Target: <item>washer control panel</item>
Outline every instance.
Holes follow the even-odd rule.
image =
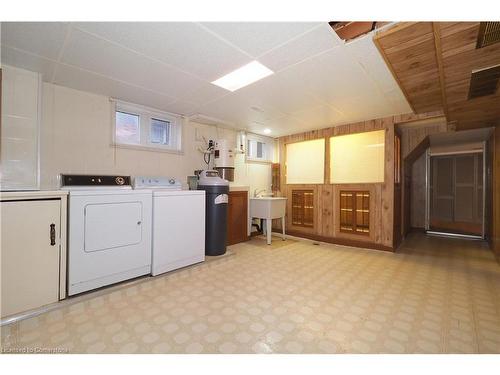
[[[182,190],[182,183],[175,178],[168,177],[162,176],[135,176],[133,185],[134,189],[163,189]]]

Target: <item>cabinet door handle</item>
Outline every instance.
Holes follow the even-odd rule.
[[[50,224],[50,245],[55,247],[56,241],[55,224]]]

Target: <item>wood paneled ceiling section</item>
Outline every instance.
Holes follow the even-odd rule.
[[[457,22],[455,23],[435,23],[440,35],[442,59],[444,72],[444,83],[448,114],[448,121],[457,121],[457,126],[461,129],[472,128],[489,125],[500,117],[500,93],[498,89],[495,94],[476,98],[468,99],[471,76],[472,72],[500,64],[500,43],[492,44],[482,48],[476,49],[478,35],[480,26],[480,22]]]
[[[472,72],[500,64],[500,42],[476,49],[481,22],[408,22],[398,24],[392,28],[379,32],[374,38],[376,44],[415,113],[443,109],[449,122],[457,123],[457,129],[464,129],[488,126],[500,117],[500,94],[499,90],[493,95],[469,99],[469,91]]]
[[[431,22],[405,22],[375,34],[374,41],[393,74],[410,105],[415,113],[421,113],[439,110],[443,109],[438,66],[435,49],[434,32]]]

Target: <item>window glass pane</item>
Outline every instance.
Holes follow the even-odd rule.
[[[288,144],[286,146],[286,156],[287,184],[319,184],[324,183],[325,146],[325,139],[314,140]]]
[[[330,179],[331,183],[369,183],[384,182],[385,138],[385,131],[382,130],[341,136],[330,137]]]
[[[247,143],[247,157],[252,159],[267,160],[266,149],[266,143],[264,142],[259,141],[255,140],[248,140]]]
[[[254,142],[253,142],[250,140],[248,140],[247,143],[247,157],[253,157],[254,153],[252,151],[252,146]]]
[[[136,115],[123,112],[116,111],[116,130],[115,137],[117,143],[140,144],[140,136],[139,115]]]
[[[265,145],[261,142],[257,142],[257,158],[263,158],[263,145]]]
[[[170,122],[162,120],[151,118],[151,130],[150,139],[151,143],[167,145],[169,144],[170,134]]]

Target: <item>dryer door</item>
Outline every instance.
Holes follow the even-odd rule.
[[[137,202],[97,203],[85,205],[84,213],[85,217],[84,221],[85,225],[84,234],[84,251],[87,252],[99,251],[133,245],[140,243],[142,236],[142,231],[141,227],[143,218],[142,215],[143,210],[141,201]]]
[[[68,294],[72,295],[146,274],[151,273],[151,242],[152,198],[151,192],[142,194],[136,192],[111,194],[102,192],[86,195],[71,192],[69,202],[68,259]]]

